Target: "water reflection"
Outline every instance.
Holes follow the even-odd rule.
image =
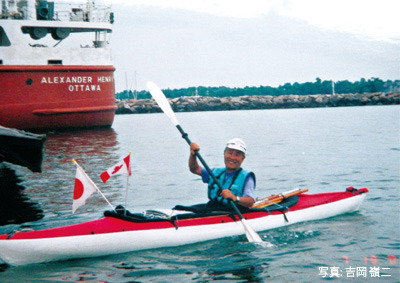
[[[131,278],[131,281],[143,280],[147,282],[164,282],[166,277],[171,282],[187,282],[191,281],[200,282],[209,282],[213,281],[230,282],[265,282],[264,279],[269,277],[268,273],[269,265],[266,261],[260,261],[256,255],[259,249],[256,245],[247,242],[245,237],[239,237],[227,238],[185,246],[147,251],[117,256],[109,257],[109,260],[113,258],[123,260],[113,265],[116,270],[117,277]],[[268,253],[268,250],[263,250],[263,254]]]
[[[99,175],[109,167],[119,161],[117,135],[113,129],[90,129],[92,130],[78,131],[52,132],[47,134],[43,162],[43,170],[41,174],[33,173],[23,167],[11,166],[15,171],[13,175],[9,172],[2,180],[0,195],[2,203],[0,207],[1,215],[1,224],[20,223],[33,221],[41,219],[45,216],[38,224],[48,220],[72,218],[72,197],[76,166],[70,161],[75,158],[97,184],[101,185]],[[89,206],[85,207],[84,211],[95,213],[98,217],[100,209],[96,208],[97,204],[104,209],[104,201],[100,198],[93,197]],[[111,200],[119,196],[111,189],[106,189],[105,193]],[[17,200],[25,204],[19,207],[14,204]],[[28,209],[34,210],[34,214],[26,212]],[[22,195],[21,189],[25,189]],[[111,186],[107,184],[106,188]]]
[[[37,220],[43,218],[43,211],[36,202],[32,202],[24,192],[25,187],[20,184],[21,180],[16,175],[14,170],[0,164],[0,225],[13,224],[17,224]]]
[[[46,144],[45,155],[48,167],[54,165],[52,158],[62,159],[64,161],[68,162],[73,157],[77,159],[84,159],[88,158],[96,160],[104,160],[104,158],[112,158],[112,153],[115,152],[116,146],[118,145],[116,132],[111,128],[103,128],[99,129],[95,129],[82,131],[56,132],[47,134],[48,139]]]
[[[29,189],[31,196],[39,201],[42,205],[47,216],[52,218],[71,216],[72,198],[74,180],[76,171],[76,166],[70,161],[75,158],[90,177],[99,185],[102,185],[99,177],[102,172],[119,161],[117,135],[113,128],[103,128],[82,131],[52,132],[47,135],[47,139],[43,164],[43,174],[28,174],[23,177]],[[102,199],[93,197],[91,200],[92,207],[87,208],[95,210],[94,206],[96,201],[100,201],[103,206]],[[113,192],[109,190],[106,190],[105,194]]]

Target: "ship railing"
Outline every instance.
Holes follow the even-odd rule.
[[[88,22],[111,23],[113,23],[113,14],[111,11],[111,7],[107,6],[100,6],[102,5],[89,7],[83,6],[73,6],[70,4],[64,4],[69,6],[55,11],[54,16],[54,20],[61,21],[69,21]]]
[[[46,20],[84,22],[111,23],[111,25],[114,21],[114,16],[111,10],[111,6],[89,4],[85,5],[81,5],[66,3],[55,3],[54,10],[55,11],[49,12],[50,17],[40,20]],[[29,6],[28,1],[20,1],[18,7],[14,4],[12,7],[10,3],[14,3],[13,1],[1,3],[3,7],[0,7],[0,19],[22,19],[29,20],[36,19],[35,15],[37,12],[34,6]],[[43,8],[47,10],[47,7]]]

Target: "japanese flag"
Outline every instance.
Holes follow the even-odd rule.
[[[72,213],[74,213],[79,207],[84,205],[87,199],[97,190],[97,186],[94,183],[79,165],[75,162],[77,166],[77,170],[76,174],[74,187],[73,202]]]
[[[100,177],[104,184],[105,183],[106,183],[110,177],[115,175],[122,174],[129,174],[127,175],[131,176],[130,163],[130,154],[117,164],[110,168],[106,171],[101,174]]]

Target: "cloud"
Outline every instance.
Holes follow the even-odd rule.
[[[303,0],[301,1],[292,1],[282,9],[280,10],[281,14],[296,19],[306,22],[317,27],[369,37],[370,39],[381,40],[400,43],[400,17],[397,15],[400,10],[400,1],[394,0],[383,0],[379,1],[363,0],[327,0],[323,1],[317,0]]]
[[[191,1],[183,0],[134,0],[130,1],[126,0],[107,1],[110,3],[117,3],[132,6],[143,6],[165,8],[170,8],[179,9],[218,16],[240,18],[254,18],[263,15],[268,14],[270,10],[280,6],[282,2],[281,0],[259,1],[261,0],[249,0],[245,1],[241,0],[221,0],[217,1],[213,0],[189,0]]]
[[[163,8],[148,6],[137,6],[131,7],[115,6],[116,18],[112,40],[113,56],[116,68],[117,92],[132,84],[136,76],[138,89],[145,89],[146,80],[153,80],[162,88],[178,88],[192,86],[222,86],[237,87],[267,85],[275,86],[288,82],[314,81],[316,77],[331,80],[358,80],[362,78],[378,77],[384,79],[398,79],[400,75],[399,67],[398,45],[382,41],[368,41],[363,38],[354,37],[352,34],[318,28],[292,17],[282,16],[275,11],[270,11],[269,15],[252,18],[220,17],[205,13],[168,8]]]
[[[397,15],[400,10],[400,1],[394,0],[323,0],[269,0],[271,1],[262,0],[189,0],[105,0],[105,3],[117,5],[155,7],[167,9],[175,9],[196,12],[221,17],[228,17],[246,19],[253,19],[262,17],[269,14],[272,11],[279,15],[289,17],[309,24],[320,28],[355,34],[361,36],[365,36],[375,40],[382,40],[400,43],[400,17]]]

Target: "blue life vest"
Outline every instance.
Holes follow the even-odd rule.
[[[216,168],[212,170],[213,173],[221,184],[223,188],[223,190],[227,189],[231,190],[232,194],[238,196],[242,196],[244,189],[244,185],[246,178],[250,175],[252,175],[255,182],[255,173],[248,171],[246,171],[241,168],[230,178],[229,178],[224,182],[226,170],[225,168]],[[208,196],[210,200],[216,201],[223,204],[228,205],[228,201],[219,195],[220,194],[220,190],[218,186],[214,181],[210,175],[210,180],[208,184]]]

